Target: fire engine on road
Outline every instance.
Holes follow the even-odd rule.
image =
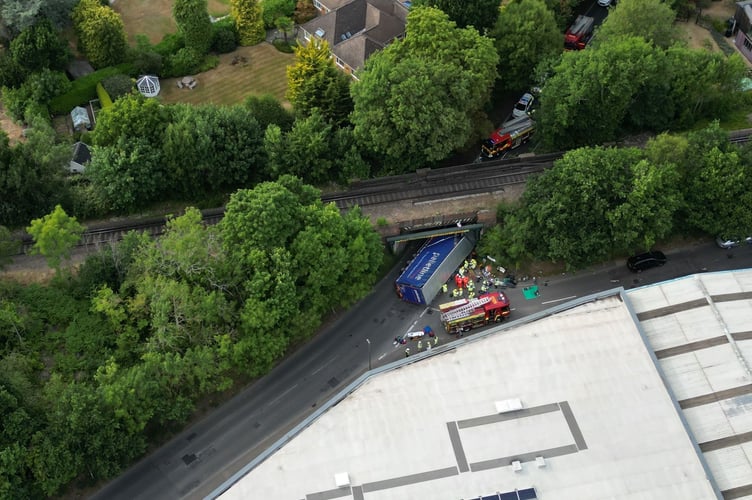
[[[594,18],[592,17],[582,15],[578,15],[574,23],[566,31],[564,44],[565,46],[565,50],[581,50],[586,47],[593,35],[594,25]]]
[[[489,138],[483,141],[481,148],[481,159],[490,159],[499,157],[507,151],[518,147],[527,142],[534,132],[535,128],[535,122],[527,115],[523,115],[503,123],[501,127],[491,134]]]
[[[441,321],[448,334],[458,334],[492,322],[500,322],[510,314],[510,303],[504,292],[494,291],[480,296],[474,299],[463,299],[440,305]]]

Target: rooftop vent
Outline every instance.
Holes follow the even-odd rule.
[[[322,38],[325,34],[325,30],[321,29],[323,28],[319,28],[315,31],[315,35],[320,38]]]
[[[351,38],[352,35],[351,32],[348,31],[345,35],[347,39]]]

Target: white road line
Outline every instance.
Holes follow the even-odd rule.
[[[296,384],[285,391],[279,396],[270,402],[266,405],[264,406],[268,407],[271,406],[275,404],[280,400],[287,394],[297,387],[299,385],[297,384]]]
[[[578,296],[575,295],[571,296],[558,299],[543,302],[540,304],[549,304],[567,300],[573,299],[577,297]]]
[[[420,314],[419,318],[422,318],[426,313],[427,312],[431,309],[430,307],[426,307],[422,313]]]
[[[321,366],[311,373],[311,375],[313,375],[317,373],[323,369],[331,364],[333,360],[337,358],[337,356],[334,356],[334,357],[330,359],[323,363],[322,364]]]
[[[381,360],[388,354],[386,353],[382,353],[377,359],[380,361]]]

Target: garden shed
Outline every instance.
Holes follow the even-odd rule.
[[[158,95],[160,91],[160,86],[159,77],[152,75],[143,75],[138,78],[136,85],[140,93],[146,97],[154,97]]]

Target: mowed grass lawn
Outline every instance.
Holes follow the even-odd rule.
[[[129,43],[134,44],[136,35],[145,34],[153,44],[160,42],[165,34],[177,32],[177,28],[172,15],[173,0],[116,0],[112,5],[113,9],[119,13],[124,23]],[[208,12],[215,17],[220,17],[230,13],[229,0],[208,0]]]
[[[263,42],[253,47],[240,47],[234,52],[220,56],[220,63],[216,68],[206,72],[193,75],[198,83],[194,89],[182,88],[177,87],[178,78],[160,80],[161,89],[160,98],[163,103],[188,103],[197,104],[208,103],[229,105],[242,102],[247,96],[270,94],[283,101],[287,88],[286,67],[294,61],[294,55],[280,52],[269,43]],[[247,63],[231,64],[235,57],[246,57]]]

